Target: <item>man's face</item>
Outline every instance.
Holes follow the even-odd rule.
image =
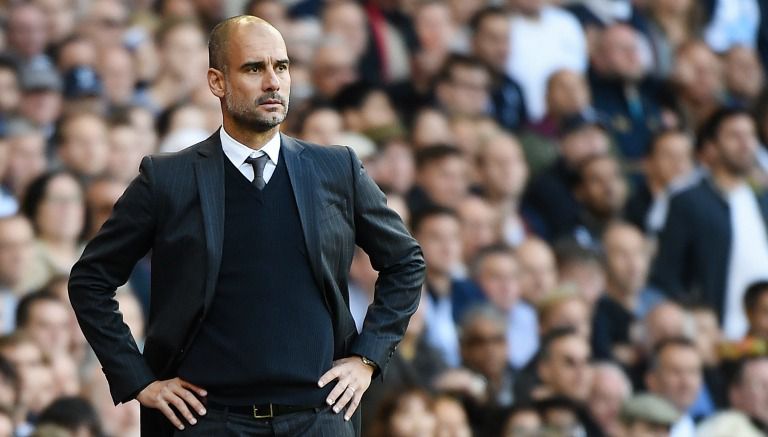
[[[520,293],[519,280],[519,267],[513,255],[500,253],[487,256],[482,263],[478,270],[477,279],[478,284],[486,296],[495,306],[504,311],[510,311],[517,302]]]
[[[357,60],[349,47],[343,44],[321,47],[315,54],[311,71],[312,77],[312,83],[317,94],[325,98],[331,99],[343,88],[357,80],[356,64]]]
[[[481,174],[485,187],[495,196],[501,196],[517,200],[521,195],[528,177],[528,168],[521,147],[514,138],[503,135],[489,141],[483,152]]]
[[[582,181],[579,191],[579,198],[593,213],[601,217],[610,217],[620,212],[626,199],[627,188],[618,164],[613,158],[604,158],[591,162],[582,172]]]
[[[232,29],[227,48],[226,65],[224,73],[225,88],[224,99],[226,116],[231,117],[235,122],[251,129],[263,132],[273,128],[284,120],[288,110],[291,81],[289,71],[287,50],[284,41],[278,32],[272,28],[261,24],[248,23],[239,25]]]
[[[427,193],[431,200],[439,205],[452,208],[455,208],[460,200],[466,195],[468,187],[467,174],[467,166],[465,162],[461,157],[455,156],[450,156],[441,160],[433,162],[425,166],[422,171],[418,174],[418,183]]]
[[[47,43],[48,33],[46,23],[46,18],[42,10],[33,4],[25,4],[27,5],[15,7],[8,18],[7,31],[8,44],[16,53],[26,58],[30,58],[37,55],[42,54]]]
[[[646,242],[641,232],[629,227],[623,226],[611,229],[604,239],[604,247],[607,263],[607,272],[610,278],[622,293],[638,293],[646,281],[650,260],[650,253]]]
[[[568,166],[574,168],[584,159],[592,155],[608,153],[610,146],[610,141],[605,131],[596,126],[586,126],[565,136],[561,141],[561,153]]]
[[[768,359],[759,359],[747,363],[745,366],[741,383],[731,390],[731,402],[735,408],[759,420],[764,423],[768,423]]]
[[[698,395],[702,381],[702,362],[696,348],[673,345],[663,349],[661,354],[658,358],[658,366],[649,377],[649,387],[651,391],[665,398],[674,404],[680,411],[687,411]]]
[[[107,128],[102,120],[94,116],[86,115],[72,120],[64,127],[64,136],[59,151],[61,159],[68,168],[80,174],[94,176],[99,174],[106,169],[109,157],[109,144]]]
[[[426,219],[421,225],[416,237],[421,245],[424,252],[424,257],[430,270],[445,274],[449,274],[461,259],[460,228],[459,222],[456,218],[449,215],[436,215]]]
[[[468,327],[467,332],[463,335],[461,347],[463,361],[466,366],[481,373],[485,378],[496,378],[503,373],[507,363],[507,341],[505,329],[492,321],[484,319],[478,319]]]
[[[557,284],[557,274],[556,263],[554,255],[544,242],[536,240],[528,239],[517,249],[517,258],[520,264],[521,270],[521,295],[529,302],[534,304]]]
[[[23,328],[38,345],[44,350],[53,355],[60,353],[66,353],[70,344],[70,332],[69,327],[70,319],[70,315],[63,303],[51,300],[43,300],[34,304],[30,309],[29,319]]]
[[[759,297],[756,304],[748,310],[748,316],[750,323],[750,331],[759,338],[768,339],[768,292],[763,292]]]
[[[457,210],[461,221],[461,228],[463,248],[463,255],[466,260],[471,259],[477,252],[481,248],[492,244],[499,239],[499,216],[496,210],[484,200],[473,196],[469,196],[462,201]]]
[[[579,113],[590,104],[590,92],[585,78],[579,72],[568,70],[563,70],[553,74],[547,92],[547,107],[550,114],[557,116],[569,114]]]
[[[740,176],[744,176],[750,171],[754,164],[755,155],[758,145],[758,139],[754,122],[748,115],[738,115],[727,119],[721,125],[715,141],[715,149],[719,163],[725,170],[734,175]]]
[[[457,65],[452,68],[450,81],[442,85],[446,88],[444,93],[438,92],[441,102],[449,112],[458,114],[477,115],[485,113],[488,107],[490,96],[489,92],[491,79],[487,70],[481,65],[473,66]]]
[[[543,382],[558,395],[562,395],[574,400],[584,400],[588,397],[592,381],[592,372],[589,362],[591,352],[587,341],[579,335],[571,335],[556,340],[551,346],[550,356],[541,362],[539,369],[539,374]]]
[[[91,228],[94,232],[99,229],[109,217],[115,203],[125,190],[126,186],[119,182],[105,181],[99,181],[91,184],[88,188],[86,199],[90,216],[90,222]]]
[[[11,111],[16,109],[20,101],[21,95],[16,74],[11,69],[3,68],[0,71],[0,113]]]
[[[34,239],[34,234],[30,223],[24,218],[5,219],[0,224],[0,281],[5,286],[13,287],[19,283],[34,255],[33,247]]]
[[[613,435],[618,434],[619,420],[619,414],[623,403],[631,393],[622,376],[619,369],[608,370],[610,369],[594,368],[593,382],[588,402],[589,411],[602,428]]]
[[[605,56],[609,73],[623,79],[633,81],[641,79],[644,73],[644,68],[640,52],[638,37],[636,33],[631,27],[623,25],[619,25],[608,29],[603,36],[603,56]]]
[[[509,19],[503,15],[492,15],[485,18],[480,24],[474,37],[473,42],[474,54],[479,58],[490,65],[498,71],[503,71],[507,59],[509,54]]]
[[[689,173],[693,170],[693,161],[692,154],[693,146],[691,140],[687,135],[674,133],[666,135],[659,139],[654,149],[653,153],[649,158],[649,172],[661,183],[666,187],[675,180]]]

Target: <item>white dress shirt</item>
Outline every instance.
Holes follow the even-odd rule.
[[[265,183],[268,183],[276,167],[279,158],[280,144],[280,136],[277,132],[261,149],[255,150],[239,142],[230,136],[223,127],[220,130],[220,137],[224,153],[233,164],[250,182],[255,178],[253,166],[245,161],[248,157],[258,157],[265,153],[268,155],[269,159],[264,168],[263,177]]]

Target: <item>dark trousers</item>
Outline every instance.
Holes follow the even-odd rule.
[[[329,406],[312,409],[283,415],[268,419],[256,419],[248,415],[209,409],[206,415],[198,417],[197,424],[191,425],[185,421],[185,427],[184,431],[176,430],[173,436],[188,437],[238,437],[261,436],[288,437],[302,436],[311,437],[358,437],[353,421],[358,418],[359,414],[355,414],[348,422],[344,420],[344,412],[337,414]]]

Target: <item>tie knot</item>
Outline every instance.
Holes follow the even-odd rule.
[[[266,183],[263,177],[264,169],[269,158],[267,154],[263,154],[257,157],[250,157],[246,158],[245,162],[251,165],[254,170],[254,174],[253,185],[261,190],[266,184]]]

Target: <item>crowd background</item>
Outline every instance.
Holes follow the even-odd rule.
[[[310,142],[351,146],[423,247],[428,273],[422,301],[383,381],[374,382],[362,402],[365,437],[486,436],[759,436],[768,433],[768,102],[765,71],[768,60],[768,3],[758,0],[254,0],[246,3],[217,0],[4,0],[0,2],[0,402],[0,436],[138,436],[138,402],[113,406],[103,373],[84,340],[67,299],[67,275],[88,239],[97,232],[147,153],[177,151],[209,136],[221,125],[220,106],[206,84],[208,31],[222,18],[246,12],[266,19],[283,33],[291,59],[291,109],[283,131]],[[141,346],[150,290],[149,253],[116,295],[125,321]],[[351,265],[349,303],[359,327],[372,297],[377,274],[360,250]]]

